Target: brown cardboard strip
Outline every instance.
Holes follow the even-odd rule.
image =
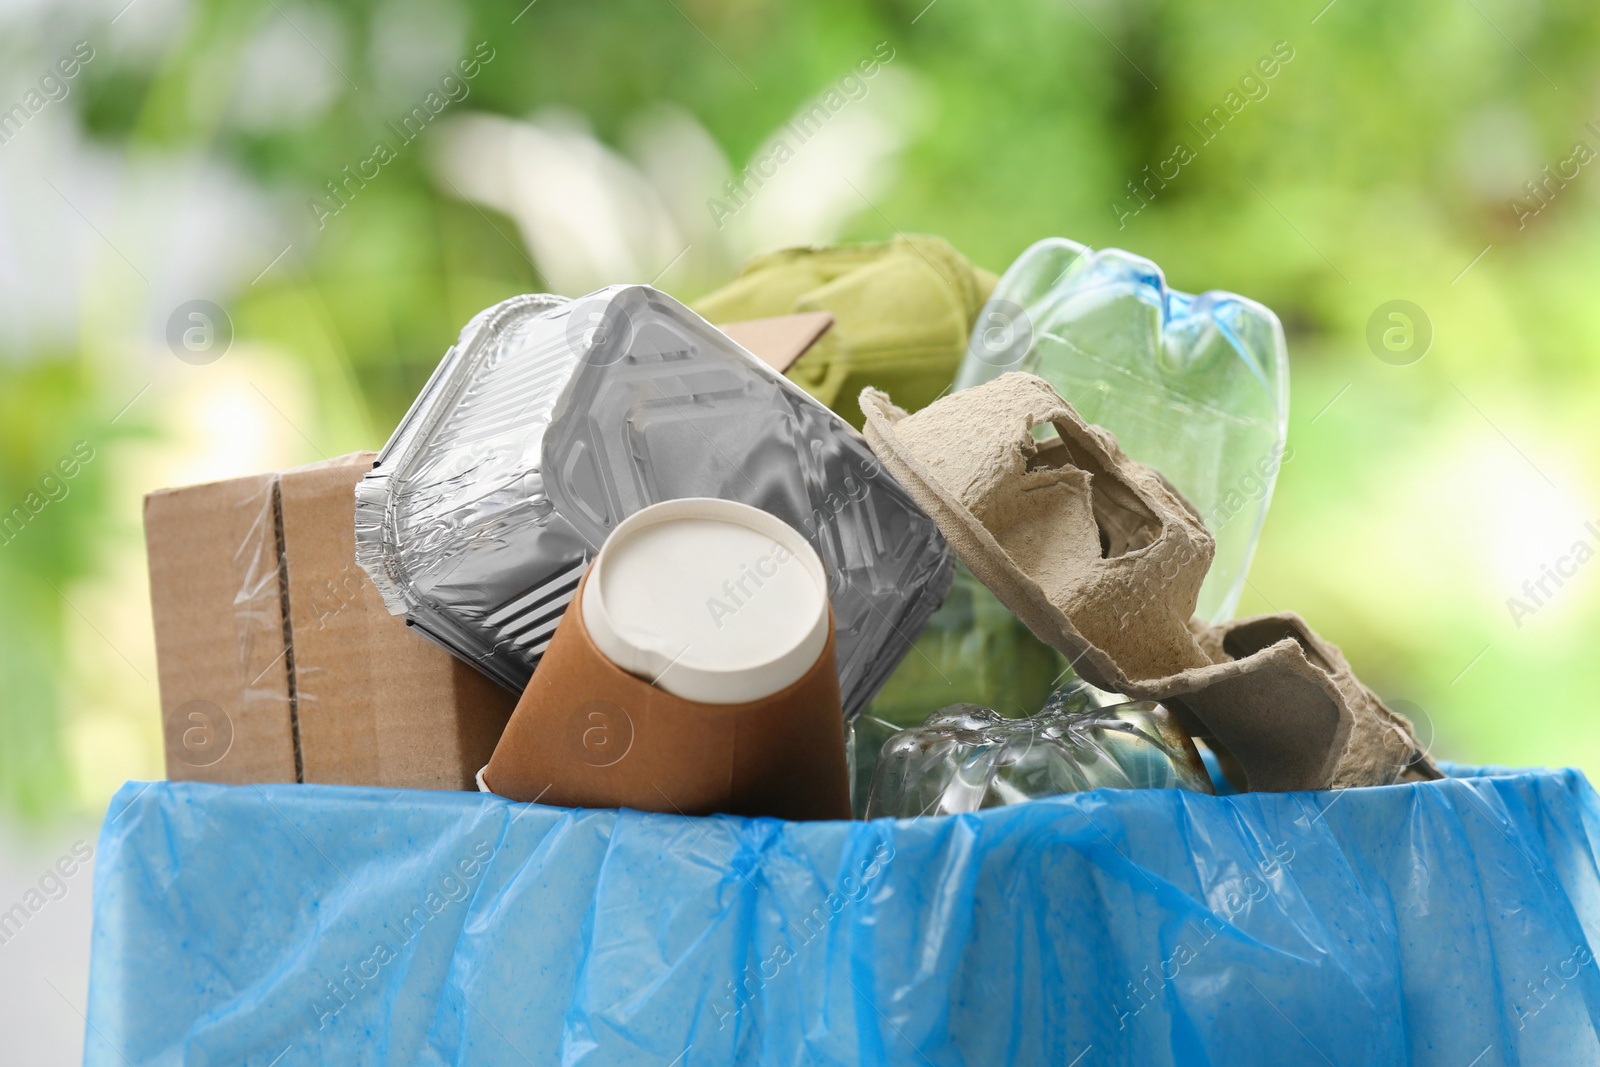
[[[831,312],[821,311],[792,314],[721,324],[718,329],[780,373],[786,373],[793,364],[835,324]]]

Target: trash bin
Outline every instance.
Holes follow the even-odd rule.
[[[1442,1067],[1597,1062],[1600,982],[1591,948],[1600,929],[1597,797],[1581,773],[1456,768],[1445,781],[1338,792],[1209,796],[1172,790],[1092,791],[954,817],[822,823],[548,808],[485,795],[300,785],[230,787],[195,783],[128,783],[110,805],[99,849],[86,1061],[90,1065],[510,1064],[1141,1064],[1436,1064]]]

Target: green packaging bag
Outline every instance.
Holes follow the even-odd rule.
[[[864,421],[856,399],[866,385],[886,390],[901,405],[913,411],[935,400],[951,383],[966,348],[977,315],[997,283],[997,276],[974,266],[940,237],[903,235],[888,242],[828,248],[805,247],[780,250],[751,259],[730,284],[696,301],[693,309],[715,324],[801,312],[828,311],[835,317],[835,326],[790,369],[788,377],[859,429]]]

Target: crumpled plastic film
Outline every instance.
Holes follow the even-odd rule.
[[[1449,780],[1341,792],[1208,796],[1173,790],[1099,790],[945,818],[822,823],[554,809],[479,795],[323,787],[129,783],[112,802],[99,844],[85,1064],[473,1064],[824,1064],[1433,1065],[1584,1064],[1600,1059],[1600,972],[1589,947],[1600,938],[1599,799],[1579,772],[1466,771]]]

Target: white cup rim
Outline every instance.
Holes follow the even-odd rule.
[[[740,704],[759,700],[788,688],[806,674],[824,650],[831,629],[826,574],[818,554],[797,530],[770,513],[743,503],[713,498],[695,497],[660,502],[635,512],[616,527],[602,546],[585,581],[580,610],[589,636],[601,653],[615,665],[682,699],[709,704]],[[778,649],[767,660],[730,669],[721,669],[678,661],[661,650],[642,647],[625,637],[612,622],[605,602],[602,579],[608,552],[618,551],[633,536],[650,526],[689,518],[710,519],[744,527],[765,536],[788,550],[817,586],[816,611],[802,635],[791,647]]]

